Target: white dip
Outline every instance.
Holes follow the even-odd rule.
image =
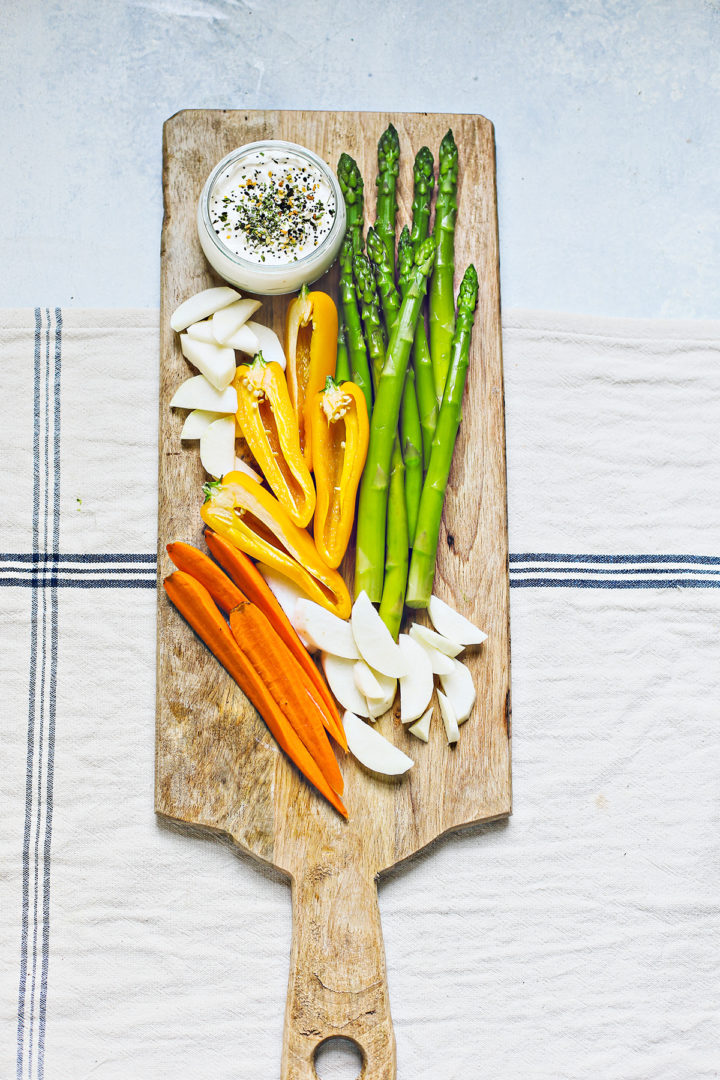
[[[215,178],[208,204],[210,222],[222,243],[237,256],[253,263],[277,266],[295,262],[316,250],[331,231],[337,210],[335,195],[325,175],[314,163],[288,151],[255,150],[231,164]]]

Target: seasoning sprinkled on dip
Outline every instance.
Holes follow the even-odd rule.
[[[336,212],[335,197],[325,176],[316,166],[294,154],[256,151],[229,167],[217,180],[209,204],[211,223],[223,243],[236,254],[252,262],[278,264],[298,260],[316,249],[330,232]]]
[[[247,144],[231,152],[217,164],[208,178],[198,204],[198,234],[203,251],[214,270],[229,282],[256,294],[279,294],[292,292],[318,279],[336,260],[344,234],[346,220],[344,200],[337,178],[327,164],[308,148],[279,140],[266,140]]]

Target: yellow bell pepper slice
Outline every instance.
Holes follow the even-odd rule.
[[[300,447],[296,420],[282,368],[275,362],[266,363],[260,352],[251,364],[239,365],[233,383],[237,392],[238,404],[236,420],[251,451],[269,485],[296,525],[304,528],[312,519],[316,500],[312,479]]]
[[[301,446],[308,469],[313,470],[312,430],[309,420],[309,407],[316,394],[323,390],[327,376],[334,376],[337,356],[338,320],[337,309],[331,297],[322,291],[309,291],[305,285],[299,295],[291,303],[287,311],[285,334],[286,374],[289,393],[296,415]]]
[[[350,618],[352,603],[348,589],[342,577],[335,569],[329,568],[319,556],[310,534],[296,525],[280,502],[256,481],[240,472],[231,472],[220,481],[204,484],[206,499],[201,509],[202,520],[213,530],[249,556],[272,567],[297,584],[310,598],[341,618]]]
[[[334,568],[340,565],[348,545],[354,521],[357,490],[366,460],[369,435],[369,424],[365,396],[354,382],[345,382],[339,385],[329,376],[323,391],[313,397],[309,409],[314,459],[314,470],[317,498],[314,520],[314,538],[316,549],[327,565]]]

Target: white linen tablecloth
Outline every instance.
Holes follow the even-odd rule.
[[[509,312],[504,317],[511,586],[514,816],[436,844],[382,882],[380,892],[400,1078],[498,1078],[502,1080],[700,1080],[720,1075],[717,987],[720,983],[720,829],[718,805],[720,770],[720,323],[640,322]],[[0,593],[2,608],[2,770],[0,774],[0,1018],[0,1076],[74,1080],[255,1080],[278,1075],[290,939],[290,897],[286,882],[218,841],[160,824],[153,812],[158,313],[40,309],[0,312],[2,486]],[[338,1052],[321,1065],[323,1078],[353,1076]]]

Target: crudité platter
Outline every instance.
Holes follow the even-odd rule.
[[[511,813],[509,640],[504,419],[494,141],[492,124],[482,116],[387,113],[191,110],[175,114],[164,126],[159,458],[159,560],[155,811],[167,818],[228,836],[240,849],[287,874],[292,884],[293,938],[282,1060],[283,1080],[311,1080],[317,1045],[336,1034],[354,1040],[362,1050],[366,1080],[389,1080],[396,1076],[396,1058],[376,890],[378,876],[449,831]],[[179,440],[185,414],[168,406],[178,386],[193,373],[170,326],[171,315],[186,298],[221,282],[199,248],[196,219],[198,200],[209,172],[232,149],[262,139],[283,139],[310,148],[334,170],[343,151],[355,158],[365,182],[365,228],[374,223],[378,138],[391,122],[400,139],[397,229],[411,220],[413,156],[426,144],[436,160],[442,136],[452,128],[459,155],[458,206],[455,240],[455,291],[469,262],[478,269],[479,291],[460,426],[443,509],[433,591],[487,633],[487,641],[462,655],[476,685],[476,704],[452,746],[438,714],[434,716],[427,744],[411,736],[400,721],[399,704],[377,721],[377,729],[413,759],[413,766],[401,776],[380,776],[334,745],[343,780],[347,821],[303,778],[281,751],[253,706],[169,601],[161,583],[173,570],[165,545],[182,540],[206,551],[200,510],[206,476],[195,444]],[[264,296],[255,318],[274,328],[282,340],[289,296]],[[338,301],[338,265],[311,286]],[[353,542],[340,569],[352,594]],[[407,612],[403,627],[416,620],[431,626],[425,612]]]

